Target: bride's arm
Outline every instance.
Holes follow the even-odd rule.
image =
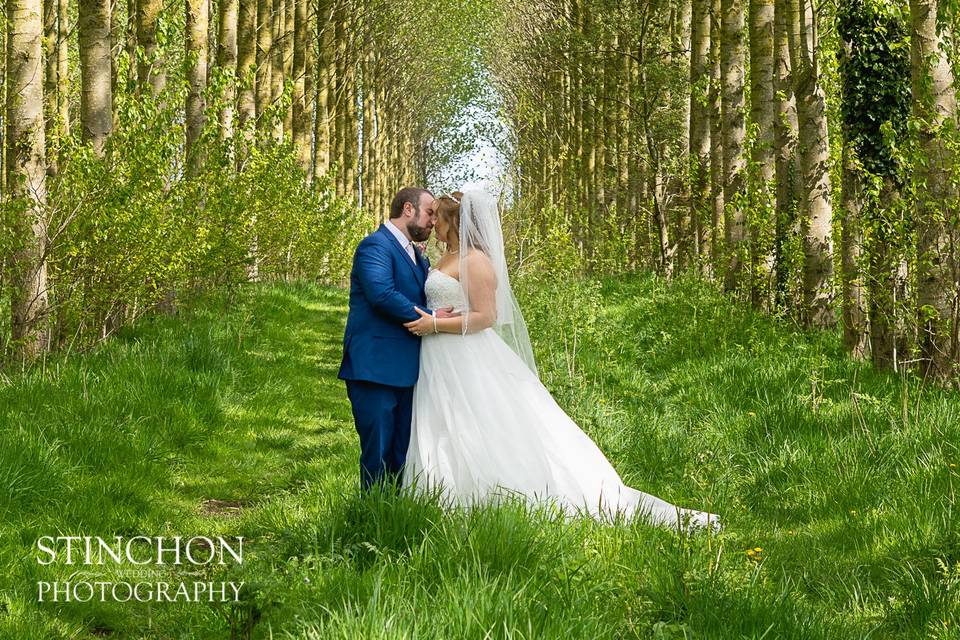
[[[404,324],[408,329],[415,333],[420,332],[421,335],[437,332],[464,334],[464,322],[466,322],[466,333],[474,333],[492,327],[496,320],[496,277],[490,258],[481,252],[475,251],[466,258],[468,279],[467,288],[469,299],[469,312],[459,316],[443,318],[437,317],[435,326],[433,316],[417,308],[420,319]]]

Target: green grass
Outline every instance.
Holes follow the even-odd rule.
[[[47,363],[4,382],[0,397],[0,637],[21,638],[721,638],[958,638],[960,621],[960,540],[955,490],[960,482],[960,397],[848,361],[834,333],[805,333],[736,307],[705,284],[687,280],[668,285],[647,276],[597,281],[532,283],[521,289],[543,378],[558,400],[607,453],[627,483],[675,502],[720,513],[727,527],[719,538],[685,537],[638,523],[609,527],[515,504],[472,511],[446,510],[434,501],[358,495],[358,446],[343,385],[336,378],[347,298],[342,291],[306,285],[257,285],[243,290],[237,299],[204,297],[177,316],[146,319],[88,354]],[[245,581],[244,601],[229,606],[191,603],[37,603],[36,581],[69,578],[71,566],[38,566],[35,544],[39,535],[129,535],[246,536],[244,564],[209,570],[204,579]],[[205,509],[207,499],[230,501],[240,509]],[[97,577],[124,579],[116,568]],[[195,579],[171,571],[163,580]]]

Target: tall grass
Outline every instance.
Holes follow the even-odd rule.
[[[15,638],[640,638],[957,638],[960,621],[960,541],[955,497],[960,461],[960,397],[847,360],[836,335],[795,330],[734,306],[706,284],[685,280],[668,285],[647,276],[618,279],[530,283],[520,288],[544,381],[564,407],[605,451],[628,484],[677,503],[721,513],[727,528],[718,538],[690,537],[636,523],[606,526],[515,503],[471,510],[447,509],[435,499],[358,494],[357,442],[344,389],[336,377],[346,308],[344,292],[310,285],[254,285],[233,298],[192,301],[182,316],[147,318],[87,355],[56,361],[4,383],[0,396],[0,636]],[[227,605],[184,603],[37,604],[36,580],[66,579],[69,567],[37,565],[34,544],[38,535],[244,535],[249,541],[243,563],[215,571],[206,579],[245,581],[243,602]],[[211,509],[209,499],[228,501],[238,509]]]

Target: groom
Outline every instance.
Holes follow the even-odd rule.
[[[436,220],[433,195],[427,189],[408,187],[400,190],[392,201],[389,220],[359,243],[354,255],[350,284],[349,309],[344,338],[342,363],[337,377],[345,381],[361,446],[360,465],[361,488],[368,489],[375,483],[383,482],[399,484],[410,438],[413,389],[419,375],[420,337],[410,333],[402,324],[419,317],[413,306],[426,309],[424,286],[430,263],[413,243],[428,240]],[[437,317],[446,315],[442,310]]]

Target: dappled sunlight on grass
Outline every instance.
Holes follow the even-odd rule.
[[[834,333],[807,333],[740,309],[704,283],[634,276],[521,289],[542,378],[562,406],[604,450],[627,484],[685,506],[715,511],[727,526],[719,537],[685,536],[637,522],[605,527],[590,520],[565,521],[555,512],[509,501],[501,506],[453,510],[434,497],[358,495],[358,445],[343,384],[336,378],[346,311],[346,292],[303,283],[254,285],[235,295],[207,295],[173,317],[147,318],[95,350],[14,378],[0,390],[0,563],[11,570],[0,578],[0,636],[22,638],[87,637],[94,628],[125,637],[229,637],[230,620],[252,619],[255,638],[531,638],[681,637],[822,639],[952,637],[960,610],[960,547],[956,503],[960,458],[960,399],[847,360]],[[34,582],[64,576],[68,567],[39,567],[31,560],[37,535],[243,535],[249,542],[243,564],[216,569],[213,579],[245,581],[245,599],[232,607],[174,603],[37,606]]]

